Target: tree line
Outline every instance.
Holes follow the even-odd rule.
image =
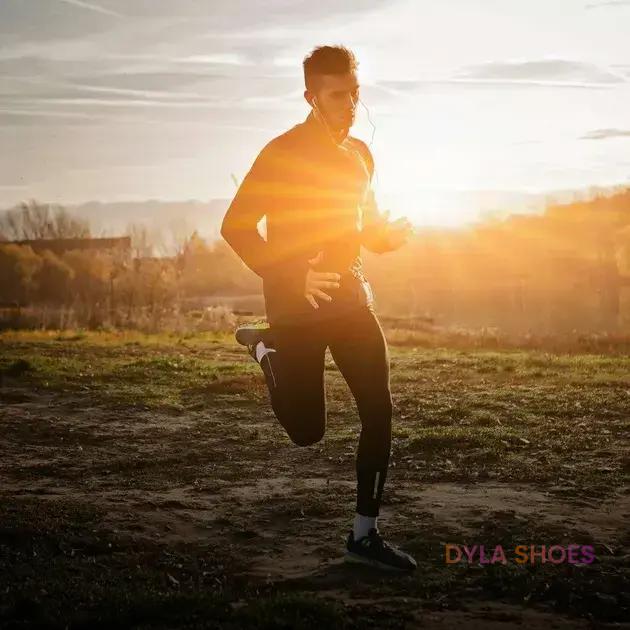
[[[542,214],[511,215],[504,219],[487,220],[459,230],[423,229],[400,251],[379,256],[365,252],[363,256],[367,275],[373,285],[378,311],[387,316],[429,320],[445,326],[494,327],[508,331],[550,333],[572,331],[630,331],[630,188],[570,203],[549,205]],[[88,224],[63,210],[31,202],[0,216],[0,302],[21,307],[70,309],[84,325],[132,325],[140,312],[157,326],[166,321],[166,314],[202,308],[206,297],[227,304],[236,296],[259,296],[253,308],[262,316],[261,280],[247,268],[224,241],[207,242],[196,233],[179,233],[174,257],[154,256],[156,237],[142,224],[129,224],[130,250],[125,252],[69,250],[61,254],[8,242],[29,239],[93,237]]]

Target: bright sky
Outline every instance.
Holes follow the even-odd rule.
[[[262,2],[233,0],[0,0],[0,208],[31,197],[55,203],[154,199],[179,200],[233,196],[232,172],[240,179],[266,141],[304,119],[308,110],[303,98],[302,58],[315,44],[342,43],[353,49],[359,58],[363,100],[376,127],[372,148],[378,173],[377,194],[397,214],[407,213],[417,223],[460,223],[475,217],[476,207],[451,202],[462,191],[542,191],[630,183],[630,0],[316,0],[279,0]],[[352,133],[369,142],[372,134],[363,109]]]

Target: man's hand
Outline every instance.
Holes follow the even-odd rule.
[[[389,251],[393,251],[404,245],[409,237],[413,232],[413,226],[406,217],[402,217],[392,222],[388,222],[389,211],[384,211],[379,222],[382,226],[383,234],[383,238]]]
[[[332,272],[317,272],[310,268],[306,274],[304,296],[314,309],[318,309],[319,305],[315,299],[315,296],[330,302],[333,298],[320,289],[327,288],[339,288],[340,274]],[[310,265],[317,265],[321,260],[324,252],[320,251],[316,256],[308,261]]]
[[[389,245],[393,249],[397,249],[406,243],[407,239],[413,234],[413,226],[406,217],[401,217],[395,221],[386,225],[385,237]]]

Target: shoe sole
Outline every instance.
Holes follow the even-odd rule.
[[[234,331],[234,336],[238,342],[243,346],[247,346],[251,345],[253,340],[254,334],[254,330],[251,328],[237,328],[235,332]]]
[[[240,344],[244,346],[254,345],[254,341],[255,342],[259,341],[261,337],[259,329],[251,328],[243,328],[235,330],[235,335],[236,341]]]
[[[415,570],[415,568],[406,568],[396,567],[386,564],[374,559],[370,559],[352,552],[346,552],[344,556],[344,560],[349,563],[361,564],[393,572],[406,573]]]
[[[241,328],[237,328],[234,334],[237,342],[242,345],[247,346],[255,346],[259,341],[263,341],[265,345],[272,348],[274,347],[273,340],[270,336],[270,328],[243,327]]]

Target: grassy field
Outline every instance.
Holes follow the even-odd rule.
[[[386,537],[415,556],[420,566],[413,576],[394,576],[342,563],[343,543],[355,511],[354,457],[360,425],[350,393],[332,361],[327,361],[328,423],[325,439],[310,447],[295,447],[273,416],[260,369],[229,336],[216,333],[190,335],[78,332],[5,332],[0,335],[0,627],[119,628],[400,628],[423,627],[507,628],[525,624],[535,628],[630,627],[630,587],[630,358],[628,354],[554,353],[542,350],[450,348],[387,330],[391,345],[394,408],[393,449],[379,527]],[[591,544],[597,556],[592,564],[445,564],[446,543],[494,546]]]

